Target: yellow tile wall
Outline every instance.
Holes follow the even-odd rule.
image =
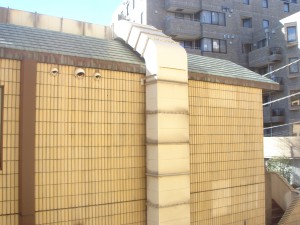
[[[252,88],[243,87],[196,81],[189,81],[190,132],[191,183],[191,224],[198,225],[239,225],[261,225],[265,224],[264,170],[263,153],[262,113],[261,90]]]
[[[72,67],[43,64],[38,64],[37,84],[36,135],[36,224],[62,225],[66,224],[95,225],[107,225],[130,224],[141,225],[146,223],[145,134],[145,87],[141,85],[140,79],[145,76],[138,74],[102,70],[102,79],[96,80],[93,76],[95,69],[85,68],[87,77],[77,78],[73,75],[76,68]],[[59,76],[53,76],[48,73],[53,67],[57,67],[60,72]]]
[[[20,61],[0,59],[0,85],[4,86],[3,119],[3,149],[2,147],[3,155],[3,168],[0,172],[0,225],[18,225],[18,164],[19,156],[18,152],[19,130],[19,110],[20,78]]]

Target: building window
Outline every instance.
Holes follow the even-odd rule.
[[[267,46],[267,40],[265,39],[263,39],[257,42],[257,49],[262,48]]]
[[[263,27],[264,29],[269,27],[269,21],[267,20],[263,20]]]
[[[184,14],[182,13],[175,13],[175,18],[180,19],[184,19]]]
[[[205,38],[201,39],[201,51],[206,52],[224,53],[227,53],[227,45],[225,40],[214,39],[208,38]]]
[[[290,3],[284,3],[284,12],[289,12],[290,11],[289,4]]]
[[[247,53],[251,52],[252,48],[252,45],[249,43],[243,43],[242,46],[242,53],[245,54],[249,54]]]
[[[250,0],[243,0],[243,4],[249,5],[250,4]]]
[[[296,26],[290,26],[292,27],[287,27],[287,41],[290,42],[296,42],[297,40],[297,33]]]
[[[2,143],[3,131],[2,127],[4,126],[2,126],[3,116],[3,108],[4,92],[4,87],[2,86],[0,86],[0,170],[2,170],[3,164],[3,158]]]
[[[252,28],[252,19],[250,18],[245,18],[243,19],[242,20],[242,25],[243,27]]]
[[[290,98],[291,107],[296,107],[300,106],[300,94],[298,94],[296,95],[295,95]],[[296,94],[296,93],[300,93],[300,89],[298,90],[292,90],[290,91],[290,95]]]
[[[296,57],[292,57],[294,58],[289,58],[289,64],[292,63],[294,64],[291,64],[289,67],[289,73],[299,73],[299,62],[294,63],[292,62],[294,62],[298,60],[298,58]]]
[[[206,24],[210,24],[224,26],[226,25],[225,18],[225,13],[216,12],[208,11],[201,11],[200,15],[200,19],[201,23]]]
[[[193,42],[191,41],[180,41],[180,44],[182,47],[192,49],[193,47]]]
[[[262,7],[264,8],[268,8],[268,0],[262,0]]]

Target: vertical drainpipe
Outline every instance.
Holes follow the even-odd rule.
[[[19,225],[35,225],[35,181],[35,125],[36,91],[36,83],[37,65],[36,61],[28,60],[24,59],[21,63],[20,92],[20,104],[19,127]]]
[[[185,50],[178,44],[158,30],[151,26],[140,25],[131,23],[127,21],[120,21],[114,25],[114,32],[116,36],[122,39],[141,55],[145,59],[146,67],[146,127],[147,163],[146,168],[147,174],[147,225],[190,225],[190,170],[189,147],[189,120],[188,97],[188,83],[187,56]]]

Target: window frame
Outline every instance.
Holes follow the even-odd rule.
[[[250,17],[244,17],[246,18],[242,18],[242,27],[247,28],[252,28],[252,18]],[[245,22],[248,21],[249,21],[249,26],[245,26]]]
[[[262,22],[263,28],[264,29],[265,29],[269,27],[270,25],[270,24],[269,20],[263,19],[263,24]],[[265,26],[265,22],[267,25],[268,26]]]
[[[262,0],[262,8],[268,8],[268,0]]]
[[[297,66],[297,71],[291,71],[291,69],[294,64],[289,66],[289,74],[298,74],[299,72],[299,61],[296,63],[295,63]],[[287,60],[289,60],[289,64],[293,62],[298,60],[300,58],[296,57],[291,57]]]
[[[283,11],[286,12],[290,12],[290,4],[286,2],[284,2],[283,5],[284,6]]]
[[[0,85],[0,114],[1,114],[0,117],[1,122],[0,127],[0,170],[3,170],[3,120],[4,116],[3,118],[4,108],[4,86],[2,85]]]
[[[202,38],[200,41],[200,50],[203,52],[219,53],[223,54],[227,54],[227,41],[225,40],[213,38]],[[208,46],[208,49],[210,50],[203,50],[202,45],[203,43],[201,42],[205,40],[207,40],[210,46]],[[225,51],[223,51],[221,50],[225,48]],[[217,43],[217,45],[214,45],[214,43]]]
[[[226,26],[226,17],[225,13],[221,12],[212,11],[206,10],[202,10],[200,13],[200,20],[201,24],[207,24],[221,26]],[[203,17],[204,12],[206,15],[207,13],[206,17]],[[223,23],[219,21],[222,21],[222,19],[224,20]]]
[[[289,98],[289,102],[290,110],[299,110],[300,108],[300,95],[296,95],[294,96]],[[300,88],[296,89],[298,88],[293,88],[289,89],[289,95],[290,95],[300,92]],[[293,101],[297,102],[297,100],[299,104],[292,105],[293,99],[295,96],[296,100]]]
[[[243,4],[248,5],[250,5],[250,0],[243,0]]]
[[[290,43],[297,42],[297,26],[287,26],[286,28],[287,42]],[[289,33],[289,29],[294,29],[295,30],[294,34],[295,32],[295,38],[294,39],[290,39],[289,36],[290,36]]]
[[[176,12],[175,13],[175,18],[178,19],[184,19],[184,13]]]

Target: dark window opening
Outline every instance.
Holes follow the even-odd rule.
[[[242,26],[248,28],[252,28],[252,19],[250,18],[245,18],[243,19],[242,20]]]

